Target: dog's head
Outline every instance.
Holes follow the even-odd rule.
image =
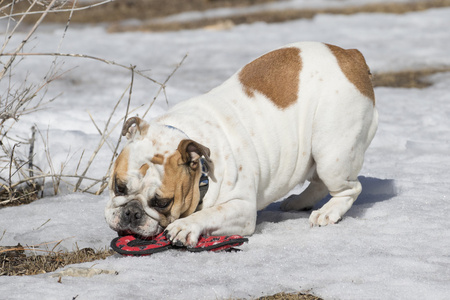
[[[192,214],[196,210],[200,200],[199,181],[202,173],[201,158],[203,156],[208,168],[212,170],[212,163],[209,157],[210,153],[208,148],[188,138],[180,131],[167,126],[157,125],[151,128],[149,124],[136,116],[127,120],[121,134],[127,137],[128,142],[115,161],[110,177],[109,186],[110,198],[105,210],[106,221],[112,229],[122,234],[134,233],[147,237],[157,235],[169,224],[175,220]]]

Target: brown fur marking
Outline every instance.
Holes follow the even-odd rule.
[[[151,160],[152,163],[155,164],[162,165],[164,161],[164,156],[161,154],[155,154],[153,158]]]
[[[123,148],[125,149],[120,153],[115,162],[114,173],[114,177],[112,178],[115,178],[122,182],[127,182],[128,165],[129,151],[127,148]]]
[[[169,212],[166,213],[166,222],[170,222],[181,217],[185,217],[193,213],[197,208],[200,198],[200,194],[198,184],[201,174],[201,170],[197,166],[194,168],[185,160],[190,159],[186,149],[193,144],[185,140],[180,143],[177,151],[166,159],[164,163],[164,177],[163,177],[159,196],[162,198],[173,198],[174,200]],[[168,225],[160,222],[163,227]]]
[[[147,172],[149,168],[149,165],[147,164],[143,164],[140,168],[139,170],[140,174],[144,177]]]
[[[336,46],[327,44],[328,47],[335,56],[342,71],[350,82],[352,82],[361,93],[372,100],[372,101],[375,106],[375,99],[372,82],[371,81],[370,71],[363,56],[359,50],[353,49],[346,50]]]
[[[268,53],[247,64],[239,73],[239,79],[243,86],[244,90],[248,97],[254,97],[254,92],[257,91],[264,95],[274,103],[279,109],[284,109],[297,101],[299,86],[299,76],[302,66],[300,55],[300,49],[291,47],[276,50]]]

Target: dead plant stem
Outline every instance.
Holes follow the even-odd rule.
[[[160,87],[155,96],[153,100],[143,115],[143,119],[145,117],[155,102],[161,91],[164,91],[164,93],[166,98],[166,102],[168,105],[168,101],[167,96],[165,93],[165,92],[166,85],[171,78],[175,73],[181,66],[185,60],[187,58],[188,54],[185,54],[185,55],[182,59],[177,65],[171,73],[161,85],[160,83]]]
[[[128,97],[127,106],[124,118],[123,119],[123,123],[122,127],[123,127],[128,117],[131,100],[132,93],[134,81],[134,71],[136,66],[131,66],[131,81],[129,87],[129,92]],[[122,139],[122,134],[119,134],[119,138],[116,144],[116,146],[113,152],[113,153],[106,175],[103,177],[105,181],[108,177],[114,161],[117,151]],[[96,194],[99,195],[102,193],[107,186],[107,182],[103,182]]]
[[[94,7],[103,5],[107,3],[115,1],[116,0],[106,0],[101,2],[88,5],[75,8],[63,9],[59,8],[55,10],[50,4],[49,7],[51,8],[50,12],[53,13],[69,12],[86,10]],[[45,11],[29,11],[22,13],[9,14],[9,15],[0,18],[0,20],[7,17],[11,18],[19,16],[23,16],[37,14],[41,14],[45,12]],[[36,2],[38,1],[33,1]]]
[[[32,133],[30,141],[29,158],[29,177],[33,177],[34,176],[33,169],[33,164],[34,150],[35,136],[36,130],[35,126],[32,126],[31,131],[32,129]]]
[[[16,56],[22,49],[29,39],[31,37],[42,22],[48,13],[51,9],[51,8],[57,0],[52,0],[52,1],[47,7],[38,20],[34,25],[28,34],[14,51],[12,56],[7,63],[6,63],[2,72],[0,72],[0,78],[2,78],[14,61]],[[36,3],[36,0],[32,3]]]

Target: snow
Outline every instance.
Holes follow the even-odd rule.
[[[170,251],[139,258],[115,255],[102,261],[75,265],[117,271],[118,275],[102,274],[91,278],[63,277],[61,283],[47,274],[23,277],[0,277],[0,299],[67,299],[78,295],[78,299],[123,299],[131,296],[137,299],[206,299],[251,298],[281,292],[308,291],[325,299],[447,299],[450,292],[449,170],[450,162],[450,106],[448,94],[450,73],[440,73],[429,77],[434,84],[426,89],[409,89],[377,87],[375,91],[380,118],[379,130],[367,153],[360,179],[363,186],[362,194],[341,222],[332,226],[309,228],[307,212],[280,212],[278,201],[259,213],[256,231],[238,253],[194,253]],[[167,94],[170,106],[197,94],[205,92],[222,82],[244,64],[265,52],[293,41],[318,40],[348,48],[358,48],[363,52],[373,72],[450,66],[450,9],[442,8],[400,15],[380,14],[320,15],[311,20],[301,20],[277,24],[258,23],[237,26],[230,30],[215,32],[200,30],[160,33],[107,33],[104,25],[92,26],[71,26],[63,42],[60,52],[89,54],[144,69],[151,69],[150,76],[163,82],[185,54],[190,53],[186,61],[168,83]],[[83,148],[88,158],[98,143],[99,135],[89,118],[88,110],[102,130],[115,104],[130,83],[130,71],[87,59],[60,58],[63,70],[77,67],[51,84],[48,96],[62,94],[44,110],[25,116],[15,128],[15,134],[29,137],[31,125],[36,124],[45,138],[48,128],[49,146],[55,167],[66,160],[69,150],[73,157],[66,168],[67,173],[74,171]],[[76,247],[106,248],[115,236],[104,221],[103,210],[107,200],[107,192],[100,196],[70,192],[63,188],[62,194],[53,197],[47,188],[45,198],[25,206],[0,209],[0,245],[32,245],[63,240],[58,249],[72,250]],[[25,51],[56,52],[62,33],[62,27],[45,25]],[[145,106],[137,110],[141,116],[155,96],[158,86],[136,76],[132,96],[132,107]],[[29,70],[29,81],[40,80],[53,59],[33,57],[24,60],[16,69],[17,78],[24,78]],[[93,177],[104,175],[111,159],[111,151],[106,145],[98,155],[89,174]],[[161,95],[150,111],[150,118],[162,113],[169,107]],[[46,167],[46,159],[41,142],[37,147],[36,164]],[[112,122],[118,122],[125,112],[125,100]],[[114,144],[119,135],[118,127],[109,140]],[[17,150],[25,153],[29,150],[23,145]],[[16,35],[12,45],[24,36]]]

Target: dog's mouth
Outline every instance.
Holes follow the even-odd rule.
[[[145,240],[151,240],[155,238],[157,236],[163,231],[163,227],[162,227],[158,225],[158,229],[154,233],[150,235],[146,234],[144,234],[141,232],[134,231],[128,228],[128,229],[117,230],[117,233],[119,237],[132,235],[133,236],[140,239]]]
[[[157,234],[149,236],[144,236],[140,234],[134,232],[130,230],[122,230],[117,232],[119,237],[127,236],[131,235],[139,239],[144,240],[153,240],[157,235]]]
[[[136,235],[133,231],[129,230],[119,230],[121,231],[117,231],[119,237],[130,235]]]

